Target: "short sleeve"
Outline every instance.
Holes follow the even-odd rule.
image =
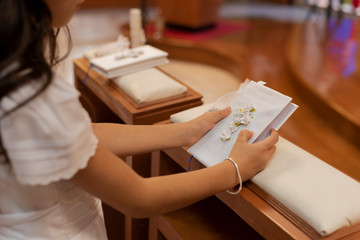
[[[11,162],[15,176],[20,183],[32,185],[45,185],[58,180],[69,179],[79,170],[86,167],[88,160],[94,155],[98,142],[92,130],[90,118],[85,110],[81,105],[79,101],[79,93],[72,85],[61,79],[55,77],[53,81],[47,89],[31,101],[5,117],[1,121],[1,128],[3,143]],[[22,87],[8,97],[4,97],[1,101],[1,110],[4,111],[8,110],[19,103],[30,92],[34,92],[35,84]]]

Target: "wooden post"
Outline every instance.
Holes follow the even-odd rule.
[[[184,27],[194,29],[198,29],[213,25],[216,23],[218,16],[218,11],[220,7],[224,0],[184,0],[180,1],[176,0],[157,0],[156,3],[157,7],[161,10],[167,24],[175,25],[180,27]]]

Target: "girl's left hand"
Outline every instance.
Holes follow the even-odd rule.
[[[187,125],[188,135],[189,137],[187,146],[191,146],[197,142],[201,137],[214,127],[216,123],[228,116],[231,112],[231,106],[216,112],[207,112],[202,115],[201,116],[190,121],[186,123]]]

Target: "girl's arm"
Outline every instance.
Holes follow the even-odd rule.
[[[131,168],[109,150],[100,144],[97,149],[95,156],[91,158],[86,168],[78,172],[71,180],[73,183],[97,197],[118,210],[133,217],[148,217],[181,208],[219,192],[232,188],[238,184],[238,181],[234,165],[229,161],[224,161],[212,167],[207,168],[195,171],[157,177],[148,178],[144,178],[135,173]],[[247,180],[255,174],[263,169],[275,150],[275,144],[278,138],[277,134],[274,130],[269,137],[262,141],[254,144],[247,143],[251,136],[251,132],[245,130],[240,133],[236,143],[230,155],[238,164],[243,181]]]
[[[163,149],[182,146],[190,146],[197,141],[219,121],[227,116],[231,112],[231,108],[227,108],[217,112],[210,112],[206,113],[200,117],[188,122],[175,124],[151,125],[132,125],[103,123],[97,123],[93,124],[93,130],[102,145],[119,156],[132,155]]]

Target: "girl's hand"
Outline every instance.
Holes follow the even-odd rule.
[[[245,181],[252,177],[257,173],[265,168],[266,164],[274,153],[276,149],[275,145],[278,140],[278,133],[272,128],[270,136],[261,141],[251,144],[247,143],[254,133],[245,129],[241,131],[229,156],[235,161],[237,162],[240,172],[242,180]],[[228,116],[231,112],[231,108],[229,107],[217,112],[208,112],[186,123],[186,146],[191,146],[197,142],[201,137],[214,127],[216,123]]]
[[[187,125],[188,140],[186,146],[191,146],[196,143],[199,139],[215,126],[216,123],[228,116],[231,112],[231,107],[228,107],[224,109],[216,112],[207,112],[202,115],[201,116],[190,121],[186,123]]]
[[[251,144],[247,143],[252,136],[253,132],[247,130],[243,130],[240,132],[235,144],[229,156],[230,157],[237,162],[239,168],[242,181],[246,181],[252,177],[257,173],[265,168],[272,155],[273,155],[276,149],[275,145],[278,140],[278,133],[272,128],[270,136],[269,136],[263,140],[256,143]]]

